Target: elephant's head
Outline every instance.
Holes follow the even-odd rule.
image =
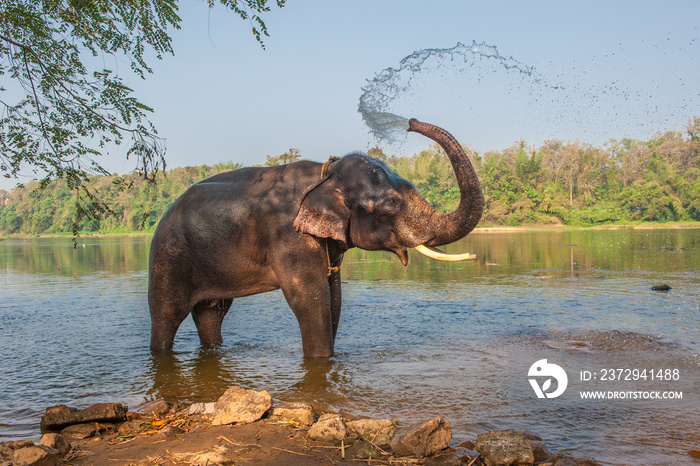
[[[306,191],[294,224],[298,231],[322,238],[331,238],[342,243],[347,247],[357,247],[368,250],[387,250],[397,254],[405,266],[408,262],[407,248],[413,248],[436,259],[453,260],[433,247],[454,242],[469,234],[481,218],[484,202],[479,182],[473,167],[460,145],[449,133],[438,127],[412,119],[409,123],[409,131],[416,132],[436,141],[446,152],[452,164],[460,189],[460,202],[455,211],[447,213],[439,212],[432,207],[412,184],[395,175],[382,164],[364,155],[351,155],[334,162],[320,181]],[[468,255],[463,255],[455,259],[460,260],[474,258]]]

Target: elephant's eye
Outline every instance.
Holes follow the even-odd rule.
[[[388,198],[383,202],[383,206],[385,210],[390,211],[395,211],[399,209],[401,205],[401,199],[393,196]]]

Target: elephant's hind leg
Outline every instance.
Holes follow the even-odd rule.
[[[151,313],[152,324],[150,349],[155,352],[167,352],[172,350],[175,337],[179,327],[189,313],[189,310],[184,306],[171,303],[155,303],[151,302]]]
[[[229,309],[233,300],[229,298],[199,302],[194,308],[192,312],[192,316],[198,331],[200,341],[203,346],[213,346],[223,344],[223,339],[221,331],[223,320]]]

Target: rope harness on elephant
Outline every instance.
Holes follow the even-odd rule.
[[[328,270],[327,277],[331,277],[335,273],[339,272],[339,266],[332,266],[329,253],[328,244],[328,240],[326,237],[324,240],[327,258]],[[328,161],[323,164],[321,172],[321,179],[325,178],[330,164],[339,159],[340,158],[334,157],[330,157]]]

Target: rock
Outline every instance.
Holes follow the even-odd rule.
[[[530,438],[523,433],[512,430],[506,430],[502,431],[495,431],[479,434],[475,445],[475,450],[481,454],[482,461],[488,466],[530,465],[534,463],[535,458]]]
[[[14,454],[14,450],[34,446],[34,442],[27,440],[19,440],[17,441],[12,441],[0,443],[0,465],[3,466],[12,465]]]
[[[468,440],[459,444],[458,447],[464,448],[470,450],[474,450],[475,445],[473,441]]]
[[[693,457],[694,458],[699,458],[700,460],[700,449],[695,449],[697,450],[691,450],[687,452],[689,456]]]
[[[378,446],[388,446],[394,438],[396,431],[396,421],[389,419],[359,419],[347,423],[348,430],[359,438],[365,441],[370,442]]]
[[[437,417],[424,423],[415,425],[398,435],[391,444],[391,448],[393,452],[400,456],[414,456],[419,458],[433,455],[448,447],[452,435],[449,421],[441,417]]]
[[[602,466],[601,464],[590,458],[586,457],[575,457],[565,452],[557,452],[556,454],[548,459],[547,462],[542,464],[541,466]]]
[[[307,434],[309,439],[328,444],[336,445],[340,445],[343,440],[347,437],[347,429],[345,424],[338,414],[325,414],[320,417],[318,421],[312,425]]]
[[[142,413],[140,413],[129,411],[128,411],[126,415],[126,421],[130,421],[142,419],[147,416]]]
[[[346,450],[346,458],[357,459],[378,459],[382,457],[382,450],[377,447],[371,443],[363,440],[356,440],[352,446]]]
[[[71,425],[90,422],[120,422],[125,420],[128,407],[122,404],[110,403],[100,403],[81,410],[61,405],[47,408],[45,413],[42,417],[40,425],[42,432],[54,430],[58,430]]]
[[[272,407],[272,400],[270,394],[266,391],[260,391],[246,390],[234,385],[228,389],[219,399],[216,403],[215,408],[215,414],[211,425],[223,425],[235,423],[249,424],[258,420]]]
[[[108,432],[114,430],[114,426],[111,424],[100,424],[95,422],[95,423],[76,424],[67,427],[61,430],[61,434],[68,440],[81,440],[103,434]]]
[[[475,458],[479,457],[479,453],[470,449],[459,447],[455,449],[448,449],[430,458],[427,458],[420,464],[428,466],[460,466],[468,464]]]
[[[553,455],[548,449],[544,443],[544,442],[537,440],[531,440],[531,445],[533,450],[534,458],[535,462],[538,463],[543,462],[549,459]]]
[[[31,443],[33,445],[13,450],[13,466],[58,466],[63,464],[60,453],[59,451],[44,445]]]
[[[269,414],[269,420],[282,420],[290,422],[297,425],[306,427],[312,425],[315,420],[315,413],[312,406],[310,404],[302,402],[295,403],[283,403],[272,408]]]
[[[9,447],[12,451],[13,450],[35,445],[32,441],[28,440],[18,440],[16,441],[12,441],[3,443],[2,445]]]
[[[186,433],[184,430],[175,426],[169,425],[164,427],[158,432],[157,436],[158,436],[167,440],[171,440],[175,439],[179,435]]]
[[[170,411],[170,407],[166,401],[162,399],[154,400],[155,401],[148,402],[143,405],[139,407],[138,411],[142,413],[161,415],[166,414]]]
[[[209,403],[194,403],[189,407],[188,411],[188,415],[205,414],[214,414],[216,410],[216,403],[211,402]]]
[[[40,442],[41,444],[49,447],[59,451],[61,457],[65,457],[70,450],[71,446],[69,442],[60,434],[52,433],[42,435]]]
[[[11,464],[13,457],[13,449],[8,446],[4,443],[0,443],[0,465],[5,466],[5,464]]]
[[[141,427],[144,422],[145,421],[137,419],[135,420],[130,420],[125,422],[118,427],[117,434],[119,435],[136,434],[140,432]]]

